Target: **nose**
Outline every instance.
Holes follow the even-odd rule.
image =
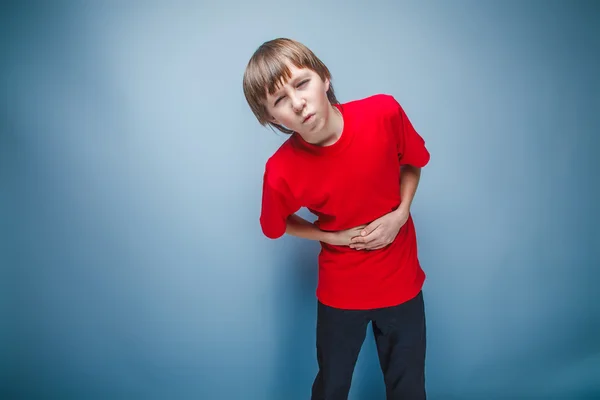
[[[303,109],[306,103],[306,101],[302,98],[298,96],[294,96],[292,99],[292,106],[294,111],[298,113],[299,112]]]

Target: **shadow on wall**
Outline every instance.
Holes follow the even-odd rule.
[[[276,286],[274,290],[273,325],[276,330],[274,334],[275,357],[272,393],[273,398],[283,398],[292,400],[310,398],[312,383],[317,370],[315,341],[316,335],[316,317],[317,301],[315,295],[317,280],[317,258],[319,250],[319,244],[287,236],[277,239],[279,246],[276,277]]]

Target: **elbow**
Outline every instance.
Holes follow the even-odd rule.
[[[430,154],[427,149],[423,148],[423,150],[419,156],[409,162],[408,162],[404,165],[409,166],[418,169],[424,168],[429,163],[431,158]]]
[[[286,232],[279,232],[263,230],[263,235],[269,239],[273,240],[281,238],[284,234]]]
[[[286,226],[284,225],[283,227],[279,226],[275,226],[272,224],[265,223],[265,221],[261,220],[260,223],[262,232],[264,236],[268,238],[273,240],[277,239],[281,237],[285,234],[286,230]]]
[[[415,164],[414,166],[418,168],[422,168],[426,166],[429,162],[431,157],[429,151],[425,148],[424,147],[421,155],[418,160]]]

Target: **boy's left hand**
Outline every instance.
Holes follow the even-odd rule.
[[[393,242],[397,235],[400,229],[407,222],[409,215],[409,211],[401,207],[375,220],[365,227],[360,235],[351,239],[350,247],[357,250],[375,250],[383,248]]]

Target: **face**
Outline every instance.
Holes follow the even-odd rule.
[[[324,82],[317,73],[309,69],[296,67],[290,64],[291,77],[285,84],[281,85],[273,95],[267,93],[266,106],[272,122],[283,126],[298,133],[309,141],[315,140],[327,125],[331,106],[327,97],[330,83],[327,78]]]

